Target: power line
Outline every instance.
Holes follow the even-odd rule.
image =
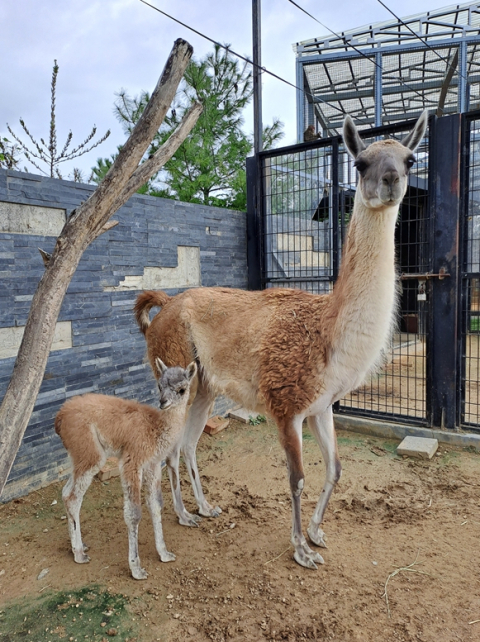
[[[139,0],[144,4],[191,31],[214,44],[224,49],[233,55],[251,65],[260,69],[261,71],[294,88],[308,94],[313,100],[314,96],[303,88],[301,88],[261,66],[257,65],[251,60],[235,52],[228,46],[222,44],[199,31],[192,27],[161,10],[157,7],[144,0]],[[343,114],[346,112],[341,108],[321,99],[316,98],[323,103],[328,105]]]

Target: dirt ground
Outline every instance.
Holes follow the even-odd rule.
[[[324,527],[328,537],[328,548],[321,551],[326,563],[315,571],[300,568],[293,560],[290,542],[291,513],[284,458],[273,424],[251,426],[231,421],[229,428],[213,437],[202,435],[199,447],[199,466],[210,501],[224,509],[219,519],[203,519],[197,530],[180,526],[174,517],[168,483],[164,479],[164,528],[167,547],[178,556],[175,562],[162,564],[156,556],[151,523],[145,507],[140,528],[140,556],[150,577],[140,583],[129,576],[126,533],[119,480],[95,481],[86,496],[82,510],[84,540],[90,545],[90,564],[75,565],[69,546],[59,483],[0,507],[0,640],[64,640],[213,641],[305,640],[463,642],[480,640],[480,454],[444,448],[429,462],[396,457],[396,443],[339,431],[339,447],[344,473],[330,503]],[[43,596],[53,598],[63,590],[71,600],[62,596],[63,624],[31,636],[21,630],[23,615],[7,632],[1,625],[18,604],[29,605]],[[69,628],[82,616],[86,602],[67,593],[81,590],[94,601],[93,585],[128,602],[128,627],[107,628],[112,609],[102,611],[97,631],[85,627],[80,635]],[[306,482],[303,504],[303,521],[305,529],[323,483],[324,470],[317,445],[305,429],[304,442]],[[184,496],[188,509],[194,510],[191,488],[184,477]],[[50,569],[42,579],[36,579],[43,569]]]

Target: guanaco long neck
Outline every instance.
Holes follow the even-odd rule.
[[[335,319],[332,340],[332,355],[342,369],[346,369],[362,378],[378,362],[382,350],[388,346],[394,321],[396,294],[394,232],[398,211],[398,205],[380,210],[370,210],[357,197],[349,229],[348,236],[340,271],[331,299],[332,311]]]

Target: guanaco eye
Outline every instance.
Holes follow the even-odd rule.
[[[358,160],[354,162],[354,165],[360,174],[363,174],[366,170],[368,166],[366,162],[361,160]]]
[[[414,164],[416,160],[416,158],[415,157],[411,157],[407,159],[406,164],[407,168],[410,169]]]
[[[180,388],[182,389],[178,389],[180,390],[178,391],[180,395],[183,395],[185,392],[186,391],[185,388]]]

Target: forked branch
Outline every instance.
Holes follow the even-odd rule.
[[[193,49],[186,41],[179,39],[175,43],[158,83],[140,119],[105,178],[88,199],[76,209],[67,221],[61,233],[51,256],[43,256],[46,268],[33,299],[32,304],[12,376],[0,409],[0,495],[2,492],[32,412],[43,377],[54,334],[57,319],[65,293],[84,251],[93,240],[115,224],[107,221],[123,205],[139,186],[148,180],[175,151],[191,130],[202,109],[196,104],[172,137],[154,157],[139,167],[143,156],[163,121],[177,90],[178,85],[191,58]]]

